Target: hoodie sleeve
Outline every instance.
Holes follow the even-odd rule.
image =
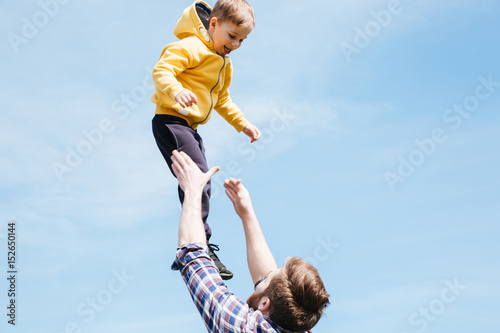
[[[233,103],[229,93],[229,87],[231,82],[232,74],[232,66],[230,60],[227,60],[227,67],[225,71],[225,76],[224,85],[222,89],[219,94],[217,103],[214,109],[231,125],[240,133],[250,122],[245,119],[244,115],[238,107]]]
[[[183,47],[181,43],[172,43],[165,47],[159,60],[153,70],[153,78],[156,89],[168,96],[173,100],[184,88],[180,82],[176,78],[181,72],[190,67],[193,57],[187,48]]]

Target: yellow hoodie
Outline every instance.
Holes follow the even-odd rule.
[[[231,100],[228,88],[230,84],[232,75],[232,66],[229,58],[219,55],[215,50],[214,45],[207,31],[208,27],[208,21],[211,10],[210,6],[202,1],[197,1],[185,9],[173,32],[180,40],[165,46],[159,61],[153,69],[153,78],[155,85],[155,92],[151,98],[152,102],[156,104],[156,114],[163,114],[176,116],[185,119],[192,128],[196,129],[198,125],[206,123],[210,119],[212,109],[216,110],[227,122],[240,132],[249,124],[238,107]],[[184,109],[176,102],[175,97],[184,89],[189,89],[197,96],[198,104]]]

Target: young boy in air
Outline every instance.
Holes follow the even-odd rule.
[[[255,24],[253,9],[245,0],[218,0],[213,9],[204,1],[196,1],[189,7],[185,9],[173,32],[180,40],[167,45],[153,71],[153,78],[155,85],[155,92],[151,99],[156,105],[155,115],[152,122],[153,132],[156,142],[172,173],[173,174],[171,157],[174,150],[183,151],[194,161],[203,172],[208,171],[203,142],[197,131],[198,125],[205,124],[210,119],[213,109],[217,112],[232,126],[239,132],[243,131],[254,142],[260,138],[260,130],[248,121],[240,110],[231,100],[228,89],[232,78],[232,64],[227,55],[238,49],[253,29]],[[219,250],[218,245],[210,244],[211,230],[206,221],[209,213],[210,181],[204,188],[202,199],[202,217],[210,255],[220,272],[222,278],[226,280],[231,279],[233,275],[220,261],[214,251]],[[184,192],[178,187],[181,204],[184,200]]]

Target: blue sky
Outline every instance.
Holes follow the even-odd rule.
[[[255,207],[270,246],[280,264],[291,254],[313,261],[325,282],[332,304],[314,331],[331,333],[396,332],[499,332],[499,213],[500,67],[499,23],[500,3],[492,0],[424,1],[300,1],[274,2],[254,0],[257,25],[241,49],[231,55],[235,71],[230,93],[249,119],[264,132],[260,141],[252,145],[216,115],[200,131],[206,145],[209,164],[223,167],[215,181],[210,220],[223,262],[236,274],[227,286],[245,300],[253,289],[246,265],[243,231],[228,199],[219,189],[224,176],[242,178],[253,197]],[[155,108],[149,99],[152,92],[150,73],[164,46],[175,39],[172,30],[183,9],[192,3],[184,1],[29,1],[0,3],[0,102],[0,223],[1,269],[6,276],[6,238],[8,221],[16,221],[18,274],[17,327],[6,324],[7,280],[1,281],[2,332],[44,333],[81,332],[204,332],[204,328],[178,273],[168,270],[175,251],[179,212],[175,182],[155,145],[149,125]]]

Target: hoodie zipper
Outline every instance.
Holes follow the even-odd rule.
[[[211,103],[210,108],[208,112],[206,117],[202,121],[191,124],[191,128],[193,128],[193,126],[204,123],[207,120],[211,113],[213,106],[213,91],[218,85],[220,81],[221,73],[225,66],[225,57],[222,57],[223,61],[223,64],[220,70],[218,75],[218,79],[216,83],[212,88],[210,91],[210,95]]]

